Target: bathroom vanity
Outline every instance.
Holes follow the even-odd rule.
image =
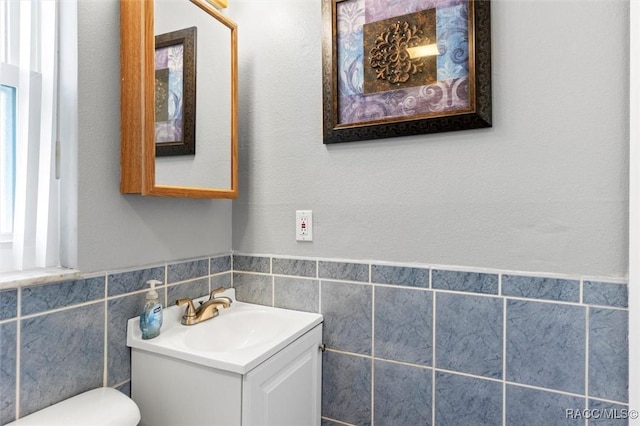
[[[131,348],[132,366],[132,398],[139,406],[142,419],[140,425],[171,426],[179,424],[208,425],[297,425],[320,425],[322,315],[237,302],[232,288],[223,293],[234,300],[230,308],[220,310],[219,316],[199,324],[184,326],[179,322],[185,308],[174,306],[165,309],[163,326],[159,338],[142,340],[137,317],[129,320],[127,343]]]

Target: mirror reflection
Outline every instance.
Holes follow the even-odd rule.
[[[230,189],[232,185],[232,139],[233,135],[232,110],[232,35],[229,27],[208,12],[212,7],[203,0],[154,0],[154,33],[156,37],[155,74],[156,86],[155,127],[156,156],[155,161],[155,185],[179,186],[197,188],[217,188]]]

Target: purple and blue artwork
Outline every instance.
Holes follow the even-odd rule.
[[[156,72],[155,79],[155,114],[156,118],[155,127],[155,143],[169,143],[183,140],[183,58],[184,48],[181,44],[155,49],[155,68]]]
[[[336,4],[338,124],[372,122],[391,118],[420,117],[426,118],[449,113],[469,111],[472,107],[469,94],[469,0],[346,0]],[[428,43],[436,52],[408,58],[404,48],[415,46],[422,47]]]

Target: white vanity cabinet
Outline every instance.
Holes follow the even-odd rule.
[[[208,425],[230,426],[234,425],[251,426],[263,425],[282,426],[320,425],[321,393],[321,354],[322,324],[320,323],[264,361],[244,374],[219,369],[132,347],[132,398],[140,408],[143,426]]]

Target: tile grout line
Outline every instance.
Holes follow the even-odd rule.
[[[432,283],[432,273],[433,269],[431,267],[429,270],[429,288],[432,292],[432,358],[431,362],[432,370],[431,375],[432,373],[431,381],[432,389],[431,402],[432,408],[431,417],[432,425],[435,425],[436,399],[436,301],[437,293],[433,290]]]
[[[332,422],[340,425],[351,426],[351,425],[352,424],[348,423],[334,419],[331,418],[326,416],[321,416],[321,419],[325,419]]]
[[[590,308],[586,306],[585,313],[585,343],[584,341],[585,349],[585,372],[584,370],[585,378],[584,388],[585,402],[585,409],[589,409],[589,330],[590,312]],[[585,426],[588,426],[589,422],[585,415]]]
[[[502,389],[503,393],[502,398],[502,418],[503,426],[506,426],[506,370],[507,348],[507,299],[505,296],[503,299],[503,342],[502,355],[503,359],[502,378]],[[500,293],[502,293],[502,274],[499,274],[499,283]]]
[[[271,279],[271,306],[275,307],[275,278],[272,274]]]
[[[271,306],[275,308],[275,277],[273,273],[273,257],[269,255],[269,271],[268,275],[270,276],[271,288]]]
[[[230,271],[229,269],[230,277],[230,284],[231,288],[235,288],[234,283],[234,274],[235,276],[234,267],[234,259],[233,252],[230,257]]]
[[[589,410],[589,321],[590,313],[591,309],[584,302],[584,277],[580,281],[580,300],[585,307],[584,346],[584,406],[585,410]],[[584,422],[585,426],[589,426],[589,421],[586,415],[585,417]]]
[[[108,386],[108,296],[108,287],[109,283],[108,274],[105,274],[104,299],[104,315],[103,346],[104,344],[103,353],[103,386]]]
[[[319,267],[317,259],[315,262],[315,279],[317,280],[318,284],[318,313],[322,313],[322,282],[318,277],[318,269]],[[324,333],[324,322],[323,324],[323,335]],[[323,323],[324,321],[324,316],[323,318]]]
[[[113,388],[117,389],[118,388],[131,382],[131,379],[129,379],[118,383],[114,384]]]
[[[19,288],[17,293],[16,304],[17,302],[16,312],[17,316],[16,327],[16,367],[15,400],[14,415],[17,420],[19,417],[20,411],[19,409],[21,400],[20,396],[20,378],[21,358],[22,324],[22,294],[23,288]]]
[[[166,262],[164,265],[164,287],[163,291],[164,295],[164,305],[162,306],[168,306],[168,290],[169,284],[168,269],[168,265]]]
[[[371,408],[371,424],[375,426],[375,357],[375,296],[375,286],[371,285],[371,295],[372,293],[371,302],[371,360],[371,396],[370,400]],[[371,277],[371,265],[369,265],[369,277]]]
[[[207,276],[208,280],[208,286],[209,294],[211,293],[212,289],[212,262],[210,256],[207,260],[208,268],[208,272]]]
[[[419,369],[424,369],[433,370],[433,367],[429,365],[425,365],[415,364],[407,362],[390,359],[386,358],[378,357],[371,357],[378,361],[384,362],[396,365],[406,366]],[[343,354],[354,355],[353,353],[346,352],[342,352],[345,353]],[[331,350],[335,352],[339,352],[341,351],[335,350]]]

